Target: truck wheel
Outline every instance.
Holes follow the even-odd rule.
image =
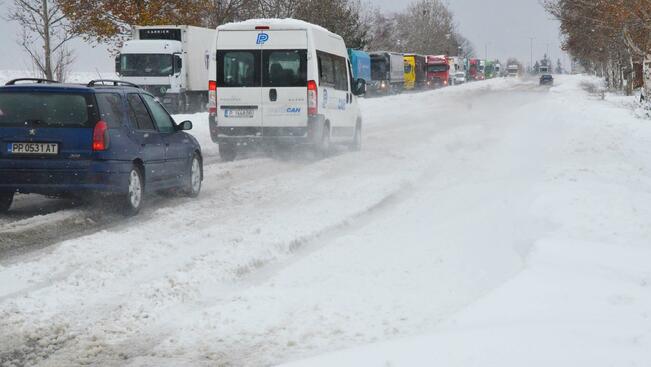
[[[237,148],[234,144],[230,143],[219,143],[219,152],[221,157],[223,161],[229,162],[234,161],[237,155]]]
[[[190,173],[187,179],[186,187],[184,191],[187,196],[192,198],[196,198],[199,194],[201,190],[202,184],[202,162],[198,154],[196,152],[191,160],[190,169]]]
[[[134,165],[129,174],[128,193],[122,197],[122,210],[126,216],[131,216],[138,214],[142,207],[144,200],[145,188],[143,175],[140,168]]]
[[[12,204],[14,196],[14,192],[0,192],[0,213],[4,213],[8,212]]]

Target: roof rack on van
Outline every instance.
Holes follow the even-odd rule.
[[[94,80],[90,81],[87,85],[87,87],[93,87],[99,84],[104,85],[108,85],[112,84],[114,86],[128,86],[140,89],[140,86],[136,85],[136,84],[124,81],[119,80],[103,79],[97,79],[99,80]]]
[[[5,85],[9,86],[11,85],[15,85],[19,82],[27,81],[34,82],[38,84],[42,84],[46,83],[51,84],[56,84],[60,83],[60,82],[53,80],[46,79],[40,78],[19,78],[8,81]]]

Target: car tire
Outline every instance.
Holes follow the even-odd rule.
[[[139,213],[144,204],[145,192],[145,183],[142,171],[139,167],[134,165],[129,172],[128,185],[128,190],[125,196],[123,194],[122,203],[122,210],[125,215],[129,216],[133,216]]]
[[[14,192],[1,192],[0,195],[0,213],[4,213],[8,212],[13,202],[14,194]]]
[[[199,155],[195,153],[192,158],[189,169],[190,174],[189,174],[184,192],[187,197],[196,198],[200,193],[202,185],[203,172],[202,161]]]
[[[352,151],[360,151],[362,148],[362,127],[361,123],[358,123],[355,129],[355,133],[353,139],[354,140],[350,143],[349,148]]]
[[[316,149],[318,154],[323,157],[327,157],[331,152],[332,147],[331,146],[331,135],[330,128],[329,124],[325,124],[323,128],[321,137],[317,143]]]
[[[230,162],[234,161],[237,155],[237,149],[235,145],[234,144],[226,143],[219,143],[219,154],[223,161]]]

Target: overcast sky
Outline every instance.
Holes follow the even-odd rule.
[[[460,31],[474,44],[478,56],[484,58],[487,48],[489,59],[498,58],[505,62],[506,58],[513,56],[519,58],[526,66],[530,63],[530,37],[534,37],[534,59],[541,59],[548,47],[553,61],[560,57],[564,63],[569,61],[559,48],[559,39],[558,24],[547,15],[537,0],[447,0],[453,12]],[[3,53],[0,57],[0,69],[31,69],[31,64],[16,42],[18,28],[15,23],[7,22],[2,19],[0,23],[0,49]],[[71,45],[76,51],[77,60],[74,68],[78,71],[112,71],[114,66],[105,48],[100,46],[94,48],[81,41],[75,41]],[[409,0],[369,0],[387,12],[402,11],[409,4]],[[0,4],[0,14],[6,15],[12,0],[3,0],[4,4]]]

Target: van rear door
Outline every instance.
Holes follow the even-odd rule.
[[[302,135],[306,133],[308,109],[307,100],[307,42],[307,32],[303,30],[267,30],[262,38],[267,40],[262,44],[262,89],[263,127],[266,135]]]
[[[220,134],[233,135],[248,135],[252,136],[261,135],[262,120],[261,69],[261,48],[257,41],[260,31],[219,31],[217,38],[217,122],[220,127]]]

